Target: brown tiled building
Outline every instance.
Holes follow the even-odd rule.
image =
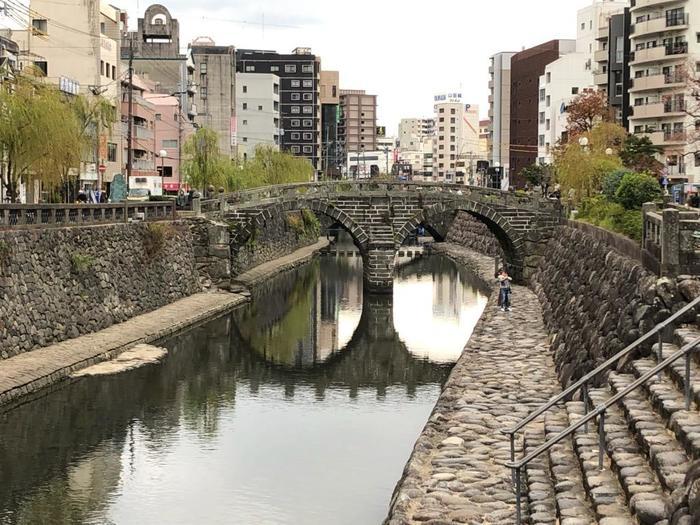
[[[575,40],[553,40],[522,51],[512,56],[511,61],[510,169],[510,180],[512,185],[522,187],[524,183],[519,174],[523,168],[533,164],[537,161],[538,149],[538,109],[540,93],[539,79],[545,72],[545,67],[550,63],[558,59],[561,55],[574,52],[576,44]]]

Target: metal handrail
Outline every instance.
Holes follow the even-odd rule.
[[[608,409],[656,376],[660,374],[685,355],[686,360],[685,365],[685,392],[686,410],[689,410],[692,394],[690,376],[692,352],[700,343],[700,337],[698,337],[636,380],[624,389],[613,396],[590,412],[586,413],[583,417],[518,461],[507,462],[505,466],[512,469],[516,493],[516,524],[521,525],[521,470],[532,461],[583,426],[587,426],[589,422],[598,418],[599,447],[598,468],[603,471],[605,448],[605,414]],[[584,408],[587,412],[587,401]]]
[[[656,325],[653,329],[642,336],[625,348],[592,371],[587,374],[577,382],[536,410],[531,413],[515,426],[507,429],[502,429],[500,433],[511,436],[511,461],[514,461],[514,443],[513,441],[515,434],[537,418],[547,412],[553,407],[558,404],[563,400],[587,385],[589,381],[593,379],[616,363],[621,359],[625,357],[642,344],[657,334],[661,337],[661,332],[700,304],[700,296],[664,321]]]

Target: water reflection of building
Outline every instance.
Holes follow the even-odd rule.
[[[446,265],[441,270],[433,273],[433,313],[435,317],[453,320],[459,319],[464,299],[464,294],[465,288],[454,265]]]

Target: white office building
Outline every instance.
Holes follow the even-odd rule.
[[[237,150],[238,158],[243,161],[254,158],[256,146],[270,146],[279,150],[280,124],[279,103],[279,77],[273,74],[251,73],[236,73],[236,94]],[[295,140],[294,135],[301,135],[301,131],[290,131],[291,138]]]
[[[435,138],[433,152],[433,180],[437,182],[454,183],[459,179],[464,180],[465,173],[458,173],[457,164],[458,159],[465,158],[478,158],[480,149],[479,128],[479,113],[478,106],[465,105],[459,93],[435,96]]]

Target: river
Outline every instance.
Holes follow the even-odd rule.
[[[252,304],[162,343],[171,352],[164,363],[111,377],[83,378],[0,417],[0,524],[230,524],[359,525],[380,523],[387,513],[391,493],[450,372],[488,300],[467,272],[441,256],[401,261],[393,297],[363,297],[361,258],[324,256],[296,270],[278,276],[254,292]]]

